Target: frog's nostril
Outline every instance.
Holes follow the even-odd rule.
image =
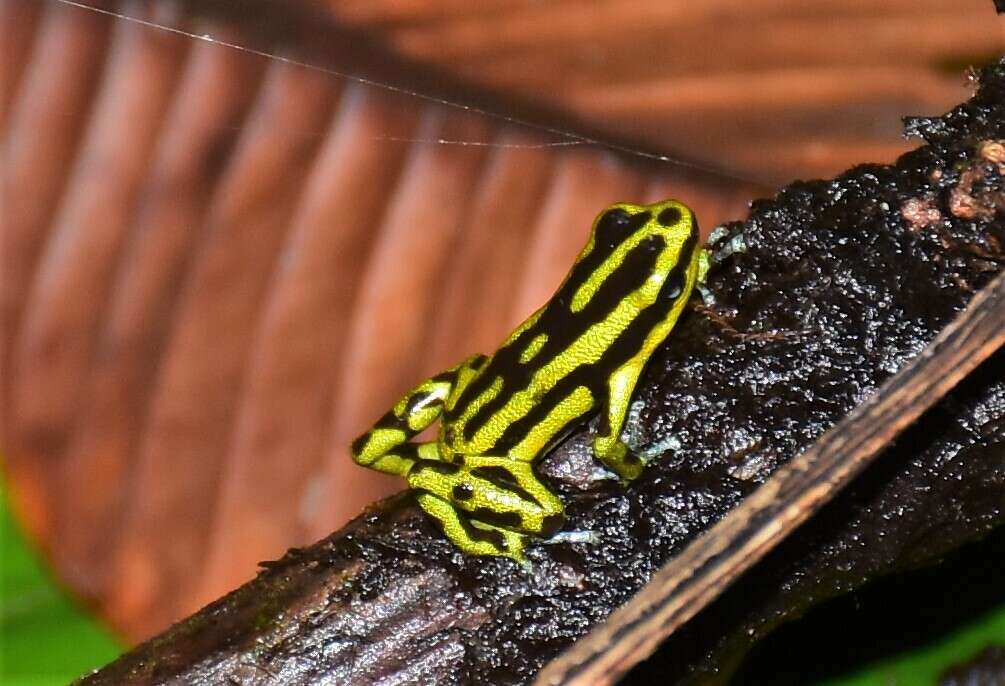
[[[678,208],[672,206],[664,209],[657,215],[657,220],[661,225],[668,226],[674,225],[680,221],[682,215]]]

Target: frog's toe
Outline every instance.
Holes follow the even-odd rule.
[[[678,451],[681,447],[681,442],[676,436],[670,435],[661,439],[638,448],[634,451],[648,464],[652,460],[670,451]]]
[[[695,288],[699,293],[705,306],[710,307],[714,306],[717,303],[713,292],[702,283],[697,283]]]
[[[574,544],[584,544],[593,545],[600,542],[600,537],[597,532],[589,530],[574,530],[558,532],[544,542],[548,544],[559,544],[563,543]]]

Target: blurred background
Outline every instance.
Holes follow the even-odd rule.
[[[677,197],[694,207],[704,229],[744,216],[748,201],[792,180],[832,175],[859,162],[888,162],[918,143],[902,139],[902,116],[939,114],[968,96],[967,66],[986,64],[1005,49],[1005,28],[988,0],[703,0],[377,0],[246,2],[0,0],[0,144],[2,151],[2,263],[0,267],[0,444],[16,519],[65,585],[129,640],[143,639],[255,575],[257,563],[324,536],[403,483],[353,466],[346,446],[413,384],[474,352],[492,352],[508,330],[549,297],[585,240],[593,217],[609,202]]]

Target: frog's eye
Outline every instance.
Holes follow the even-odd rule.
[[[682,216],[681,212],[677,207],[669,206],[662,210],[657,216],[657,220],[661,225],[669,227],[677,224],[681,220]]]
[[[616,207],[610,209],[603,213],[597,223],[597,232],[608,232],[617,229],[626,225],[630,216],[627,211],[620,207]]]
[[[605,211],[597,221],[595,232],[596,243],[611,248],[621,243],[627,235],[645,223],[650,217],[649,213],[645,211],[633,214],[622,208],[616,207]]]

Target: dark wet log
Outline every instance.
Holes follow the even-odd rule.
[[[660,569],[635,597],[612,614],[609,619],[544,668],[535,683],[547,686],[604,686],[615,683],[629,670],[651,654],[666,638],[721,595],[732,584],[779,545],[866,469],[899,435],[1005,344],[1005,274],[999,274],[920,354],[804,452],[777,470],[759,489]]]
[[[406,494],[385,501],[329,538],[268,565],[258,578],[86,679],[85,683],[431,683],[529,683],[544,664],[631,597],[659,567],[739,503],[778,468],[810,445],[920,352],[999,271],[1005,261],[1005,60],[985,71],[977,95],[942,118],[910,121],[908,130],[928,143],[891,166],[860,166],[833,180],[793,183],[772,200],[755,203],[746,222],[728,225],[710,281],[715,307],[696,307],[651,365],[639,393],[641,434],[667,449],[627,490],[598,474],[589,452],[591,427],[583,427],[546,459],[541,468],[565,498],[572,528],[594,530],[601,540],[591,545],[544,545],[531,548],[529,571],[506,560],[465,558],[443,540]],[[920,566],[992,531],[1005,517],[1005,355],[999,351],[903,434],[859,479],[627,677],[633,683],[722,682],[750,648],[774,628],[822,601],[860,587],[871,579]]]

